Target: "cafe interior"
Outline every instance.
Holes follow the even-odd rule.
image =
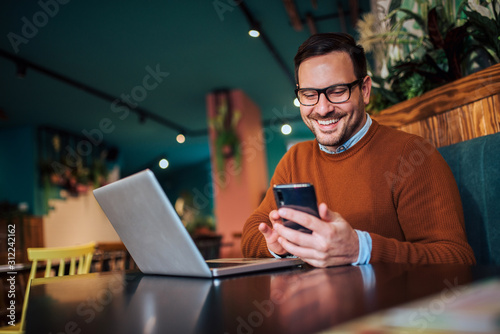
[[[498,333],[500,314],[500,158],[500,1],[402,0],[298,0],[264,1],[223,0],[183,1],[94,1],[44,0],[28,2],[9,0],[0,2],[0,248],[2,288],[0,303],[0,333],[365,333],[372,330],[378,333],[426,332],[433,333]],[[223,278],[193,278],[188,275],[148,274],[134,259],[126,244],[95,197],[93,191],[149,169],[153,173],[184,234],[203,260],[243,258],[241,243],[243,224],[264,198],[277,164],[292,145],[315,138],[302,120],[297,99],[293,59],[301,43],[314,33],[341,32],[350,34],[365,48],[373,89],[366,111],[380,124],[421,136],[435,146],[449,165],[456,180],[463,205],[467,238],[476,258],[476,265],[373,264],[315,269],[307,264]],[[135,239],[149,240],[147,229]]]

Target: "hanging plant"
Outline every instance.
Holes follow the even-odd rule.
[[[230,100],[228,91],[215,94],[219,101],[216,112],[216,115],[209,120],[210,127],[211,127],[215,134],[214,149],[217,171],[222,173],[224,170],[226,161],[232,158],[234,158],[238,172],[241,166],[241,147],[239,138],[237,134],[237,126],[241,117],[241,113],[238,111],[233,111],[230,107]]]
[[[48,128],[40,128],[38,134],[40,139],[38,144],[39,160],[40,183],[43,190],[41,194],[41,202],[43,206],[43,212],[47,214],[50,209],[49,204],[49,199],[54,198],[61,198],[60,190],[64,190],[69,196],[78,196],[86,193],[92,188],[97,188],[106,184],[108,175],[108,168],[107,164],[109,149],[102,147],[95,147],[92,155],[82,156],[75,157],[75,153],[69,153],[77,151],[70,145],[84,139],[75,135],[65,132]]]

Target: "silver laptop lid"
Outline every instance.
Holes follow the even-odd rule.
[[[95,197],[141,271],[150,274],[158,274],[203,277],[211,277],[212,275],[208,266],[155,177],[152,171],[146,170],[94,190]]]

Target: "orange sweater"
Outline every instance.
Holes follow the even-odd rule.
[[[420,137],[380,125],[374,120],[366,135],[347,151],[337,154],[329,154],[320,150],[316,140],[308,141],[293,146],[282,158],[276,169],[269,188],[263,201],[246,222],[243,229],[242,248],[244,257],[271,257],[264,238],[258,230],[259,223],[265,222],[271,225],[267,214],[276,207],[272,191],[272,184],[291,183],[311,183],[315,186],[318,203],[325,202],[331,210],[338,212],[356,229],[369,232],[372,239],[371,262],[416,263],[475,263],[473,252],[466,239],[463,212],[460,196],[453,174],[443,158],[431,144]]]

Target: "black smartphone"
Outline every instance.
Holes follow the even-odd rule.
[[[278,208],[284,207],[293,209],[310,214],[319,218],[319,214],[314,186],[309,183],[299,183],[295,184],[281,184],[273,186],[274,197]],[[305,233],[312,233],[312,231],[295,222],[283,219],[283,224],[288,227]]]

